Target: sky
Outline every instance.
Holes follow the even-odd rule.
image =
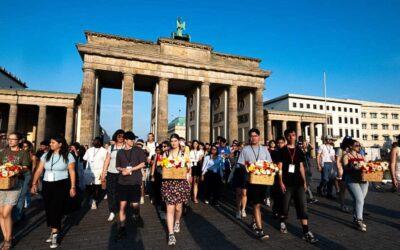
[[[325,70],[327,75],[327,93],[328,97],[348,98],[400,104],[400,0],[357,1],[343,0],[251,1],[238,0],[168,1],[103,1],[40,1],[0,0],[0,65],[19,77],[32,89],[79,93],[82,82],[82,61],[75,47],[76,43],[85,43],[85,30],[155,41],[160,37],[169,37],[176,27],[176,19],[179,15],[186,23],[186,32],[191,35],[192,41],[212,45],[215,51],[259,58],[263,69],[273,71],[265,83],[264,101],[287,93],[323,96],[322,77]],[[121,101],[120,91],[105,89],[102,94],[101,113],[101,124],[111,135],[120,125]],[[150,93],[135,92],[134,131],[143,138],[150,128]],[[169,95],[169,120],[185,114],[185,97]]]

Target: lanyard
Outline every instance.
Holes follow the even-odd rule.
[[[130,150],[126,150],[122,151],[124,152],[124,155],[126,159],[128,162],[128,166],[131,165],[132,161],[132,147]],[[126,153],[126,151],[129,151],[129,159]]]
[[[61,157],[61,155],[59,155],[59,157],[56,162],[53,163],[54,157],[54,153],[51,158],[51,167],[50,171],[52,171],[54,165],[57,164]]]
[[[100,151],[100,147],[96,152],[96,148],[94,148],[93,153],[93,161],[94,161],[96,154]]]
[[[287,149],[289,153],[291,159],[291,163],[294,164],[294,158],[296,154],[296,148],[292,148],[294,149],[293,153],[293,155],[289,149],[289,147],[287,147]]]
[[[254,155],[255,159],[256,157],[256,162],[257,162],[259,157],[260,151],[260,146],[258,146],[258,151],[257,156],[252,146],[250,146]]]

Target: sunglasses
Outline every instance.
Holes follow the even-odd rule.
[[[357,144],[355,144],[354,147],[361,147],[361,145]]]

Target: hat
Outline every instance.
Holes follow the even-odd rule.
[[[135,140],[137,138],[138,138],[132,131],[128,131],[124,133],[124,139]]]
[[[142,139],[138,139],[136,142],[136,144],[139,144],[144,145],[144,141]]]
[[[326,137],[325,135],[325,140],[333,140],[333,137],[329,135],[327,135]]]

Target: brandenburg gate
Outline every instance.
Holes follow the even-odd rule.
[[[84,144],[90,144],[91,140],[100,133],[100,104],[101,92],[103,88],[113,88],[122,90],[122,107],[121,128],[125,130],[133,130],[133,105],[146,105],[134,102],[134,91],[146,91],[152,94],[151,122],[150,129],[155,135],[158,142],[167,139],[168,125],[168,101],[168,93],[186,95],[187,105],[186,125],[188,140],[198,139],[205,142],[209,142],[215,139],[218,135],[223,136],[230,140],[236,139],[243,140],[247,139],[247,130],[251,127],[259,128],[264,139],[263,92],[266,79],[271,73],[260,68],[260,59],[220,53],[214,51],[212,47],[208,45],[170,38],[160,38],[155,42],[85,31],[86,39],[86,44],[77,44],[77,48],[83,61],[83,81],[81,91],[81,104],[78,110],[77,140]]]

